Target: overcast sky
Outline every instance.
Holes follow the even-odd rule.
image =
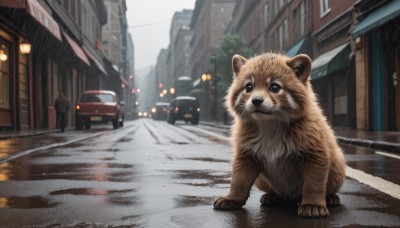
[[[195,0],[126,0],[127,8],[127,17],[129,28],[129,32],[131,33],[135,48],[135,68],[140,69],[148,67],[152,65],[155,66],[159,52],[163,48],[167,48],[169,44],[169,33],[171,22],[174,12],[178,11],[182,11],[182,9],[194,9]]]

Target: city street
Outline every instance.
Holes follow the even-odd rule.
[[[262,207],[259,202],[262,192],[253,187],[250,197],[243,209],[234,211],[218,211],[213,209],[213,198],[227,194],[230,186],[231,152],[227,128],[203,124],[192,125],[177,121],[175,125],[149,119],[140,119],[126,122],[124,127],[112,131],[112,124],[92,126],[91,130],[78,131],[74,129],[68,129],[64,134],[58,133],[4,140],[0,140],[0,227],[88,227],[99,226],[160,227],[338,227],[400,227],[400,174],[399,156],[375,151],[360,147],[341,145],[346,154],[347,166],[347,178],[339,194],[342,205],[330,209],[330,216],[322,219],[306,219],[298,217],[296,205],[285,205],[274,207]]]

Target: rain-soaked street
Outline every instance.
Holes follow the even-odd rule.
[[[95,126],[91,131],[68,130],[63,134],[57,133],[0,141],[0,153],[2,157],[0,165],[0,226],[9,227],[31,226],[38,227],[68,227],[117,226],[126,225],[132,227],[348,227],[373,226],[400,227],[399,158],[386,156],[364,148],[342,145],[346,153],[348,176],[339,194],[343,205],[329,209],[330,217],[321,219],[307,219],[296,217],[296,205],[284,205],[276,207],[262,207],[259,202],[262,193],[254,187],[247,203],[241,210],[231,211],[218,211],[213,209],[212,203],[214,198],[226,194],[229,190],[231,149],[225,128],[202,125],[194,126],[179,122],[175,125],[170,125],[163,121],[154,121],[150,119],[142,119],[126,123],[123,128],[112,130],[110,125]]]

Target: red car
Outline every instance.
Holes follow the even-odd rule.
[[[86,129],[90,129],[92,123],[105,123],[110,122],[113,124],[113,128],[116,129],[123,126],[124,122],[124,114],[123,110],[124,102],[120,101],[118,97],[115,92],[111,91],[103,90],[89,90],[83,92],[79,99],[75,108],[75,115],[76,129],[81,130],[85,125]]]

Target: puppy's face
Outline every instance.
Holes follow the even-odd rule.
[[[278,120],[286,121],[300,117],[306,104],[306,95],[311,66],[311,60],[305,55],[301,55],[291,58],[282,55],[271,53],[266,53],[248,60],[238,55],[233,56],[232,64],[234,73],[234,80],[228,92],[227,99],[227,106],[231,113],[245,119],[258,120]]]

